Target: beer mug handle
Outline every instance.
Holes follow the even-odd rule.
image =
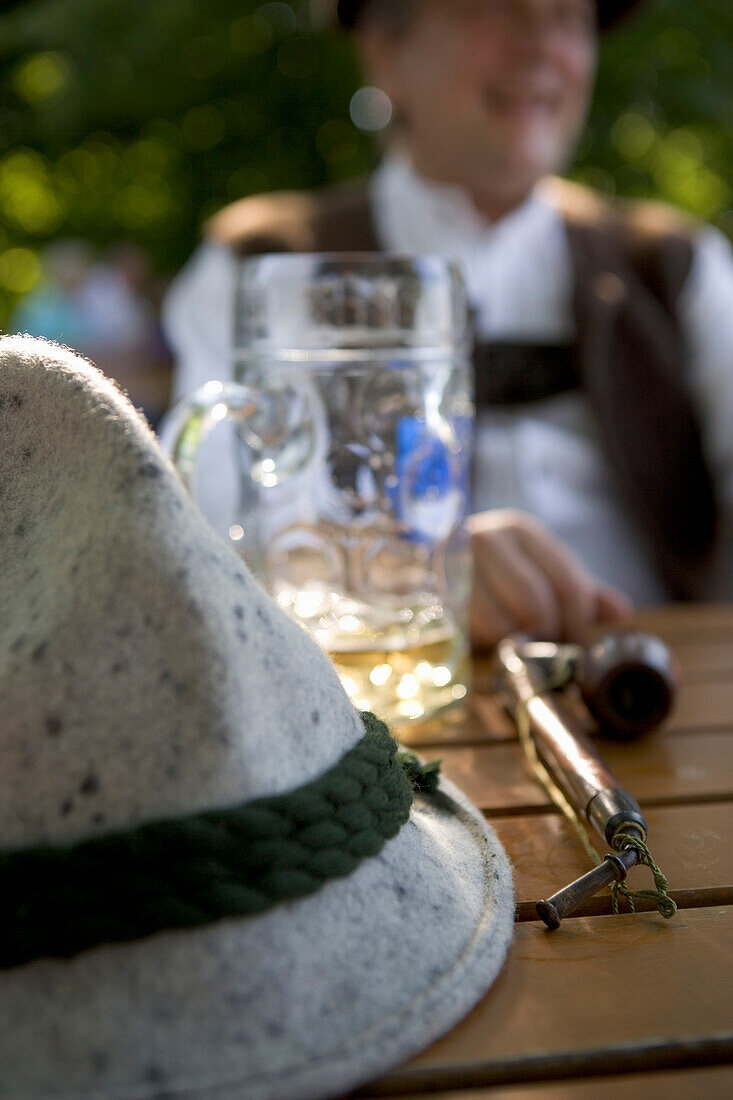
[[[199,450],[206,437],[218,424],[229,421],[238,425],[256,458],[253,468],[253,480],[268,488],[282,483],[304,468],[310,461],[312,450],[307,431],[299,447],[294,447],[287,415],[279,405],[283,395],[261,392],[252,387],[233,382],[210,381],[195,391],[185,396],[165,415],[158,430],[159,441],[171,458],[189,492],[194,496],[194,479]]]

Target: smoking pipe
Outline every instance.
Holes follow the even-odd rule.
[[[577,682],[587,706],[607,734],[626,739],[658,725],[670,712],[678,680],[675,661],[667,647],[657,637],[637,632],[611,633],[588,648],[532,641],[521,635],[511,635],[499,644],[498,656],[505,684],[516,708],[525,708],[536,750],[575,809],[613,847],[616,836],[622,832],[646,841],[647,824],[638,803],[619,784],[567,702],[547,688],[548,683]],[[638,861],[639,851],[632,846],[607,855],[601,865],[551,898],[538,903],[537,912],[550,928],[558,928],[561,920],[605,885],[625,879],[627,870]]]
[[[549,678],[567,678],[577,684],[587,709],[596,719],[603,733],[619,739],[633,738],[660,725],[668,715],[673,705],[678,682],[677,663],[670,650],[657,636],[637,631],[612,632],[588,647],[531,641],[515,635],[508,639],[517,654],[546,671]]]

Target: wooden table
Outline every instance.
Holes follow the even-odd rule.
[[[667,876],[680,912],[668,922],[654,912],[613,915],[608,891],[551,934],[535,918],[534,905],[590,868],[586,857],[572,831],[525,768],[513,728],[493,691],[488,664],[478,662],[474,696],[463,714],[451,714],[413,728],[408,739],[426,758],[442,758],[444,773],[459,784],[486,813],[514,865],[517,905],[515,938],[505,967],[487,996],[455,1030],[410,1063],[354,1095],[465,1100],[601,1100],[614,1096],[672,1099],[733,1096],[733,608],[685,607],[638,614],[634,625],[657,632],[674,648],[682,667],[682,685],[676,710],[665,727],[634,744],[604,746],[604,755],[622,783],[640,802],[649,821],[651,850]],[[635,867],[628,878],[632,888],[652,886],[648,870]]]

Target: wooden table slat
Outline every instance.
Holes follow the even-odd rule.
[[[731,641],[733,637],[733,603],[725,604],[677,604],[637,611],[628,626],[638,629],[660,634],[668,644],[701,644],[712,640]]]
[[[714,639],[698,643],[677,641],[673,650],[684,671],[684,683],[690,683],[704,680],[714,682],[725,680],[729,678],[733,669],[733,642]]]
[[[425,746],[449,744],[469,744],[489,742],[504,742],[516,740],[516,728],[503,706],[500,697],[479,694],[471,697],[469,702],[423,722],[417,722],[397,727],[396,734],[401,741],[420,750]]]
[[[647,810],[651,846],[655,858],[669,880],[671,891],[678,903],[687,906],[733,902],[733,845],[728,841],[733,834],[733,802],[654,808]],[[590,864],[570,826],[559,813],[497,818],[492,823],[513,864],[519,918],[536,920],[533,903],[548,896],[589,870]],[[652,888],[651,872],[644,868],[633,868],[627,880],[632,889]],[[605,891],[579,914],[611,911],[610,891]]]
[[[584,1080],[570,1080],[495,1088],[442,1091],[430,1094],[430,1100],[618,1100],[619,1096],[631,1100],[715,1100],[733,1095],[733,1066],[721,1066],[709,1068],[680,1070],[656,1073],[628,1074]],[[418,1094],[401,1095],[400,1100],[419,1100]]]
[[[425,722],[399,728],[398,734],[401,740],[419,750],[437,745],[450,744],[466,745],[497,742],[506,742],[516,739],[516,727],[504,708],[502,695],[476,694],[461,708]],[[654,737],[676,736],[731,729],[733,710],[733,645],[731,645],[728,669],[713,680],[708,675],[691,680],[686,677],[679,689],[674,709],[664,726],[653,733]],[[584,723],[589,733],[594,734],[595,730],[592,720],[587,719]],[[607,741],[600,741],[602,750]]]
[[[733,951],[733,906],[686,911],[669,922],[653,914],[589,917],[569,921],[555,934],[536,923],[518,924],[508,960],[489,994],[455,1030],[404,1067],[383,1080],[383,1092],[418,1092],[428,1078],[434,1088],[479,1087],[582,1072],[603,1074],[615,1060],[629,1070],[658,1069],[667,1065],[697,1065],[733,1057],[733,1002],[729,993]]]
[[[719,729],[730,730],[733,713],[733,677],[730,673],[725,681],[716,681],[714,686],[707,682],[686,683],[681,686],[675,708],[665,728],[669,733],[678,733],[687,731]]]
[[[724,730],[687,737],[665,738],[653,735],[632,744],[604,743],[603,757],[624,787],[643,805],[661,805],[678,802],[724,800],[733,797],[733,735]],[[499,811],[521,812],[526,809],[550,806],[550,800],[526,768],[519,744],[502,743],[470,746],[442,746],[438,749],[431,747],[421,750],[428,759],[441,759],[444,774],[458,784],[479,807],[489,814]]]

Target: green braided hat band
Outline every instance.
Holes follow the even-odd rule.
[[[363,859],[375,855],[408,819],[414,789],[434,789],[438,782],[435,763],[422,768],[412,754],[400,753],[383,722],[364,712],[365,735],[334,767],[312,782],[289,793],[259,799],[234,808],[196,814],[186,818],[154,822],[65,847],[38,847],[0,852],[0,881],[3,899],[0,920],[0,967],[12,967],[43,956],[69,957],[102,943],[132,941],[165,929],[194,927],[221,919],[260,913],[281,902],[313,894],[325,881],[349,875]]]

